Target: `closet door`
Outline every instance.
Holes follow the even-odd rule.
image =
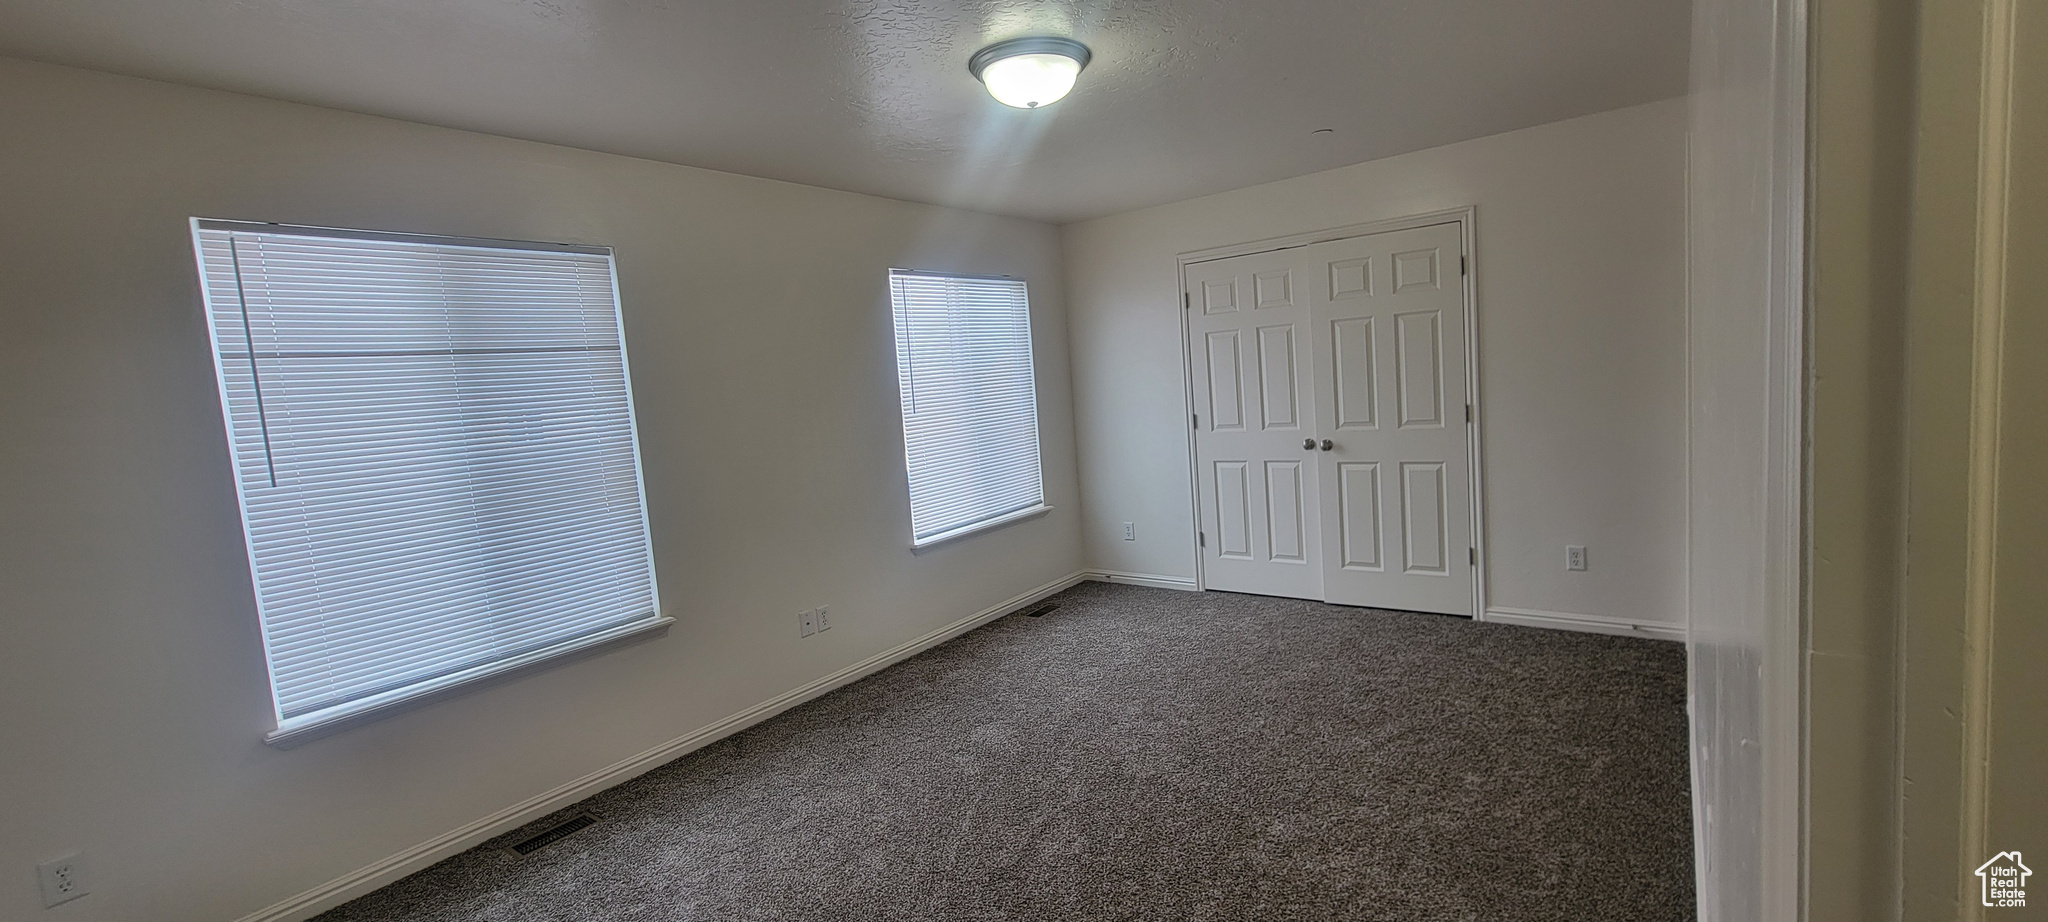
[[[1461,227],[1452,223],[1320,243],[1288,252],[1309,310],[1315,387],[1318,490],[1323,598],[1332,603],[1472,616],[1474,612],[1465,319]]]
[[[1195,409],[1197,480],[1202,523],[1201,554],[1207,588],[1305,598],[1322,598],[1323,563],[1313,388],[1310,383],[1308,286],[1301,276],[1299,251],[1279,251],[1192,264],[1186,267],[1190,365]]]

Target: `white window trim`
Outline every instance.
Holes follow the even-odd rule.
[[[284,720],[263,738],[268,745],[281,749],[290,749],[307,742],[493,684],[665,636],[676,619],[662,615],[656,620],[618,626],[571,642],[399,688],[297,718]]]
[[[914,541],[911,546],[912,553],[922,553],[935,547],[986,532],[996,530],[1022,521],[1037,518],[1051,512],[1055,508],[1048,504],[1042,503],[1036,506],[1029,507],[994,518],[930,536],[921,541]]]

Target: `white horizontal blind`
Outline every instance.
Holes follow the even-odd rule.
[[[636,622],[659,620],[611,256],[603,250],[415,238],[195,220],[194,231],[280,727],[319,721],[365,698],[387,698],[516,659],[524,661]]]
[[[890,276],[914,544],[931,543],[1011,514],[1043,505],[1043,496],[1029,314],[1025,282],[1004,278],[959,277],[892,269]]]

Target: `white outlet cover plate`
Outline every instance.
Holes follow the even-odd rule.
[[[816,617],[817,629],[820,631],[829,630],[831,626],[829,612],[829,605],[816,609]]]
[[[88,870],[81,855],[75,853],[38,864],[37,869],[45,907],[52,907],[86,895],[91,892]]]

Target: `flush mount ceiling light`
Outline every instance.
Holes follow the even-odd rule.
[[[1057,101],[1069,93],[1082,69],[1090,62],[1091,54],[1087,47],[1071,39],[1056,37],[1026,37],[1001,42],[981,49],[970,58],[969,69],[996,100],[1016,108],[1039,108]]]

